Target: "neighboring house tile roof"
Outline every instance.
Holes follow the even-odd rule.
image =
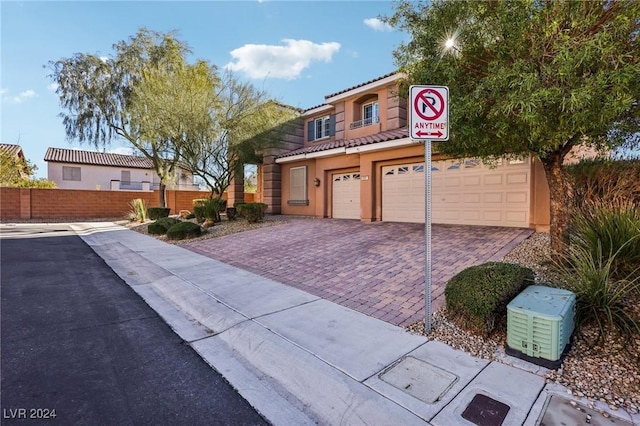
[[[324,151],[327,150],[344,147],[348,148],[400,139],[407,138],[409,133],[407,128],[400,128],[382,132],[367,136],[351,139],[343,139],[305,147],[289,152],[282,154],[276,158],[283,158],[298,155]]]
[[[146,169],[154,169],[152,161],[145,157],[110,153],[106,153],[91,151],[86,151],[70,149],[53,148],[49,147],[46,153],[44,160],[54,162],[77,164],[97,165],[102,166],[122,167]]]
[[[18,156],[22,154],[22,149],[20,145],[12,144],[8,144],[0,143],[0,150],[3,151],[7,152],[12,155]]]

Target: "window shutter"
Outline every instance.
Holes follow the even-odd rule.
[[[336,115],[334,114],[329,117],[329,136],[334,136],[336,132]]]
[[[308,131],[307,139],[308,141],[312,141],[315,140],[314,134],[315,128],[315,122],[316,121],[312,120],[308,122],[308,127],[307,131]]]

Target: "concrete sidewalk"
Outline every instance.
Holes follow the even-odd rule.
[[[499,362],[487,362],[423,337],[410,334],[398,327],[290,287],[110,223],[72,224],[76,233],[171,326],[176,333],[229,381],[250,404],[275,425],[330,424],[402,425],[409,424],[457,425],[470,424],[534,425],[590,416],[593,425],[603,416],[588,408],[586,400],[574,399],[570,406],[566,389],[554,384],[545,384],[543,368],[506,356]],[[619,411],[610,413],[621,425],[637,423],[640,418]],[[608,411],[608,406],[601,404],[595,408]]]

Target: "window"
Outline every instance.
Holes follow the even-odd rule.
[[[81,181],[81,168],[77,167],[63,166],[63,180],[66,181]]]
[[[378,101],[363,105],[362,117],[363,119],[363,126],[370,125],[379,122],[379,114]]]
[[[322,139],[327,138],[335,134],[335,126],[336,124],[335,115],[330,115],[332,116],[327,116],[313,120],[308,123],[308,140],[310,141]]]
[[[330,122],[329,117],[323,117],[315,120],[315,139],[320,139],[324,138],[329,137],[329,130]]]
[[[129,171],[121,171],[121,184],[126,185],[130,185],[131,181],[131,172]]]
[[[290,195],[288,204],[293,205],[308,205],[307,192],[307,180],[306,165],[301,167],[295,167],[290,169]]]

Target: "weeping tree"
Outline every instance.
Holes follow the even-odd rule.
[[[160,204],[166,207],[165,194],[166,185],[174,173],[179,157],[175,138],[184,139],[184,135],[191,131],[189,123],[185,120],[176,125],[179,114],[169,120],[177,109],[189,106],[184,101],[186,94],[179,92],[185,87],[169,88],[169,82],[178,81],[190,72],[201,72],[204,66],[201,62],[191,66],[186,63],[186,56],[189,52],[188,47],[173,35],[154,32],[143,28],[127,41],[120,41],[113,46],[115,54],[108,58],[86,53],[77,53],[71,57],[49,62],[53,82],[57,84],[57,92],[63,111],[61,115],[68,140],[104,148],[116,139],[125,139],[138,151],[151,160],[160,179]],[[160,89],[158,93],[152,93],[152,86]],[[170,125],[177,126],[168,131]]]
[[[543,1],[539,0],[474,2],[437,0],[421,2],[401,1],[397,3],[394,15],[386,18],[387,22],[410,33],[411,41],[402,45],[394,52],[398,65],[406,74],[406,84],[429,84],[450,86],[450,140],[437,145],[443,154],[494,159],[506,155],[521,156],[532,155],[541,161],[550,187],[551,238],[553,251],[560,254],[568,237],[569,220],[567,207],[570,188],[562,164],[573,147],[584,146],[604,150],[622,145],[637,146],[640,126],[638,96],[640,92],[639,31],[640,2],[632,0],[610,1]]]
[[[229,186],[233,178],[243,175],[243,165],[248,164],[256,164],[262,162],[262,153],[265,149],[277,146],[282,140],[283,124],[297,116],[297,111],[269,99],[265,92],[248,83],[239,81],[233,74],[226,72],[222,77],[221,82],[215,93],[216,107],[211,117],[211,126],[193,134],[193,138],[186,139],[180,147],[181,162],[203,181],[210,190],[212,196],[221,195]]]

